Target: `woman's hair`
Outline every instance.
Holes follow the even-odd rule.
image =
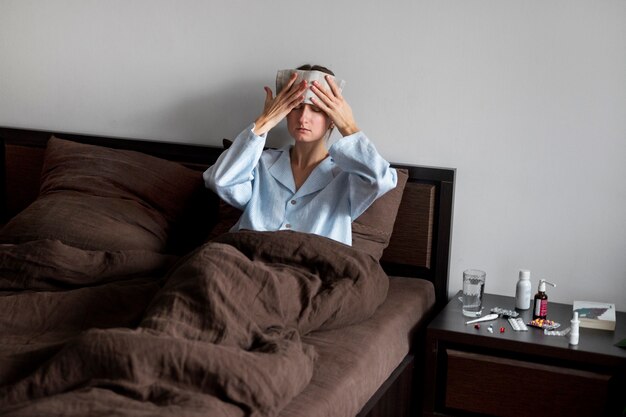
[[[319,65],[317,65],[306,64],[298,67],[297,70],[312,71],[319,71],[334,76],[335,74],[329,69],[323,66]]]

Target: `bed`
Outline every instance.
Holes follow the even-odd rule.
[[[24,129],[0,128],[1,187],[0,274],[0,410],[7,415],[94,415],[355,416],[405,416],[418,414],[423,384],[423,338],[428,319],[446,304],[455,169],[393,164],[405,176],[401,186],[378,201],[353,224],[353,248],[320,237],[292,232],[227,232],[238,213],[202,186],[201,172],[217,158],[224,148],[157,141],[113,138]]]

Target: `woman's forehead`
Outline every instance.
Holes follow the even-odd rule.
[[[305,103],[301,103],[294,108],[296,109],[302,109],[306,107],[310,108],[312,110],[317,111],[321,111],[321,109],[317,106],[313,104]]]

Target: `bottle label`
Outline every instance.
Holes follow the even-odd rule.
[[[540,317],[546,317],[547,315],[547,305],[548,301],[544,299],[545,300],[536,300],[535,304],[534,315]]]

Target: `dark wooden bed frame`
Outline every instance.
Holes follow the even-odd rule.
[[[420,278],[434,283],[436,303],[431,315],[443,308],[448,300],[448,280],[455,169],[395,164],[391,164],[395,167],[408,169],[409,176],[389,247],[385,251],[381,263],[389,275]],[[46,131],[0,127],[0,158],[3,162],[3,168],[0,173],[0,224],[3,224],[35,200],[39,191],[39,181],[46,143],[52,135],[64,139],[119,149],[133,150],[181,163],[192,168],[203,170],[214,162],[224,149],[220,147],[184,144],[172,142],[115,138]],[[362,409],[358,416],[394,416],[409,415],[409,407],[414,415],[420,406],[425,328],[431,318],[427,317],[415,330],[412,350],[387,380]],[[400,412],[398,404],[411,404]]]

